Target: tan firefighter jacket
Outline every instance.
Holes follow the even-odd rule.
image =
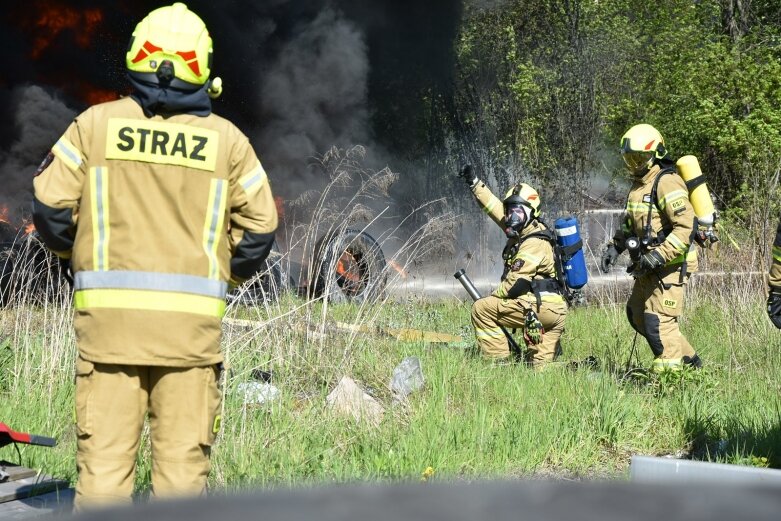
[[[535,233],[547,231],[546,227],[535,219],[523,229],[519,238],[509,239],[503,254],[505,270],[502,282],[492,295],[501,298],[520,298],[529,303],[534,303],[538,300],[532,287],[540,286],[538,290],[541,301],[565,305],[565,299],[556,288],[556,273],[553,247],[546,239],[535,237],[524,239]],[[483,182],[479,181],[472,189],[474,196],[484,211],[504,232],[503,217],[504,208],[502,203]]]
[[[665,265],[658,270],[665,283],[680,283],[685,273],[697,272],[697,255],[694,234],[696,230],[696,219],[693,208],[689,200],[689,192],[683,179],[675,171],[660,176],[657,187],[656,200],[652,200],[652,190],[655,180],[662,170],[659,165],[655,165],[641,178],[635,180],[627,198],[626,211],[622,227],[615,232],[614,243],[620,250],[624,250],[626,238],[634,236],[641,239],[647,235],[646,225],[650,211],[650,225],[649,247],[641,249],[643,254],[653,250],[657,251],[665,261]]]
[[[203,117],[187,114],[146,117],[138,103],[129,97],[91,107],[77,117],[52,149],[34,181],[34,223],[44,242],[61,257],[70,258],[74,279],[74,325],[81,357],[92,362],[135,365],[202,366],[222,361],[219,349],[221,325],[229,279],[237,283],[255,274],[270,250],[278,218],[267,176],[248,140],[232,123],[214,114]]]
[[[781,290],[781,222],[779,222],[776,235],[772,249],[772,256],[773,258],[770,270],[769,285],[774,288]]]

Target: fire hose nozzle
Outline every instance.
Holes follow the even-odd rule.
[[[481,296],[476,288],[470,279],[467,275],[464,269],[461,269],[455,273],[454,276],[462,285],[467,292],[474,301],[480,300]]]
[[[628,237],[625,241],[625,245],[626,249],[629,253],[632,264],[627,268],[627,272],[636,276],[640,275],[636,268],[642,254],[641,248],[643,243],[636,237]]]

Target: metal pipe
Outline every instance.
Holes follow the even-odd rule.
[[[474,301],[480,300],[481,295],[467,275],[464,269],[461,269],[453,275],[459,281],[470,296]]]
[[[462,285],[466,291],[474,301],[480,300],[481,296],[479,292],[466,273],[464,269],[461,269],[455,273],[454,276]],[[514,339],[507,329],[499,324],[500,329],[506,337],[511,351],[516,357],[521,358],[522,352],[521,348]]]

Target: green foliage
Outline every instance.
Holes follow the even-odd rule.
[[[462,116],[455,130],[488,156],[475,159],[491,172],[494,162],[515,164],[521,176],[535,180],[555,198],[563,190],[569,200],[586,186],[607,156],[616,156],[618,139],[631,125],[644,121],[660,128],[674,157],[692,153],[700,159],[712,190],[718,194],[723,206],[741,206],[750,198],[749,213],[771,201],[781,163],[781,6],[777,1],[745,2],[662,0],[653,3],[631,0],[605,2],[533,0],[507,2],[495,9],[467,9],[457,49],[459,71],[456,106]]]

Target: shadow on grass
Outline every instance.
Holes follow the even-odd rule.
[[[689,456],[692,460],[711,461],[781,469],[781,410],[777,410],[775,419],[769,424],[756,420],[748,421],[737,418],[728,418],[719,420],[695,416],[686,420],[684,426],[691,448]]]
[[[599,361],[591,357],[583,361],[570,363],[570,369],[607,373],[612,376],[621,387],[631,391],[648,393],[656,397],[676,397],[682,401],[682,429],[687,442],[682,450],[676,453],[678,458],[781,469],[781,402],[770,416],[754,414],[759,411],[743,410],[739,415],[735,410],[735,405],[726,404],[722,407],[702,399],[714,385],[710,372],[685,368],[681,371],[656,374],[646,368],[629,363],[618,363],[614,360]]]

